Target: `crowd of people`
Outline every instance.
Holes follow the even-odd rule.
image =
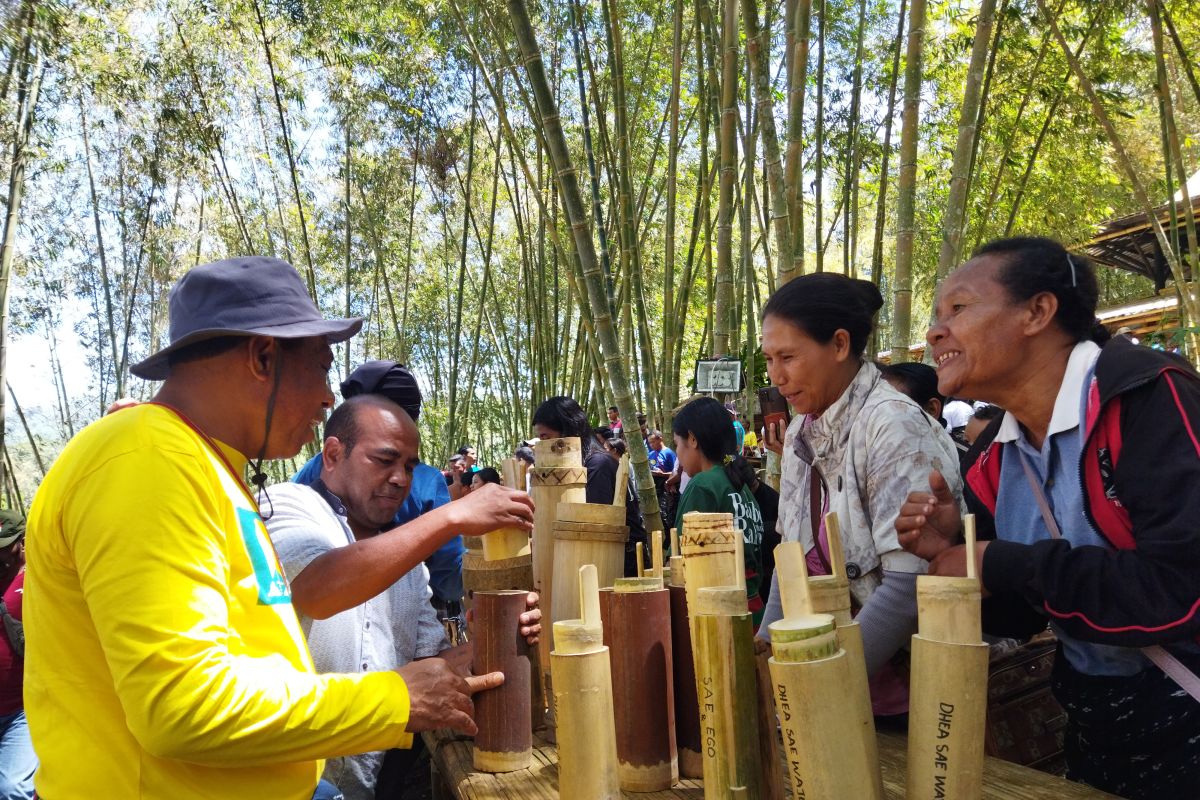
[[[441,470],[420,461],[421,392],[415,375],[395,361],[366,361],[342,382],[338,406],[326,380],[334,345],[358,333],[362,320],[322,318],[295,269],[282,261],[252,257],[210,263],[187,272],[170,293],[170,343],[131,370],[162,386],[150,402],[123,405],[75,436],[44,479],[27,520],[0,513],[0,796],[64,797],[200,797],[390,798],[415,780],[420,731],[443,727],[474,734],[471,695],[502,683],[503,674],[470,675],[471,647],[441,623],[462,598],[463,538],[503,527],[531,530],[534,509],[526,486],[510,487],[465,444]],[[802,542],[810,575],[832,572],[825,514],[838,513],[855,616],[861,626],[873,707],[881,725],[905,726],[909,641],[917,627],[916,577],[966,574],[960,520],[966,509],[978,515],[985,632],[1025,638],[1049,627],[1059,640],[1052,687],[1066,714],[1067,776],[1125,797],[1191,798],[1200,775],[1200,618],[1200,552],[1192,529],[1190,478],[1200,470],[1200,376],[1180,358],[1107,337],[1094,323],[1098,291],[1092,265],[1048,239],[999,240],[980,249],[941,286],[927,339],[933,364],[878,364],[864,355],[883,298],[872,283],[826,273],[798,277],[776,290],[762,310],[762,347],[771,381],[791,408],[790,420],[747,427],[736,404],[695,396],[670,414],[668,436],[638,413],[636,429],[611,406],[599,427],[570,396],[547,397],[532,410],[529,439],[511,453],[532,466],[536,439],[579,437],[589,503],[613,503],[620,460],[640,438],[647,450],[659,508],[643,509],[633,485],[626,487],[627,575],[649,527],[680,528],[691,511],[730,513],[744,537],[747,602],[763,649],[782,612],[771,554],[779,540]],[[296,456],[331,408],[320,449],[288,483],[267,485],[262,461]],[[538,596],[530,592],[516,634],[536,644],[543,625]],[[758,458],[770,450],[780,456],[779,492],[766,481]]]

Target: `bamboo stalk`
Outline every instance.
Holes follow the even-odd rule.
[[[500,686],[474,696],[475,719],[478,729],[475,739],[473,761],[474,769],[487,772],[510,772],[528,767],[532,756],[531,677],[529,646],[519,634],[520,617],[526,610],[527,593],[523,591],[476,592],[473,607],[475,621],[471,674],[481,675],[496,671],[504,672],[505,682]]]

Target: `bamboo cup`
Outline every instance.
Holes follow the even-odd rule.
[[[475,615],[472,672],[478,675],[498,671],[506,676],[501,686],[480,693],[474,697],[475,719],[478,729],[475,739],[473,765],[476,770],[487,772],[508,772],[528,768],[532,754],[531,669],[529,647],[519,631],[520,615],[526,611],[527,592],[523,591],[476,592],[474,608]]]
[[[559,797],[574,800],[620,800],[620,791],[609,650],[604,644],[596,571],[593,565],[584,565],[579,570],[581,618],[554,622],[555,648],[550,657],[553,680],[559,760]]]
[[[551,605],[551,619],[555,622],[579,617],[579,588],[576,575],[583,564],[595,565],[601,586],[612,586],[624,573],[625,543],[628,537],[628,528],[624,526],[624,513],[622,508],[605,504],[563,503],[558,506],[558,515],[574,521],[567,523],[557,523],[553,532],[554,548],[554,571],[558,578],[553,587],[554,594]],[[594,521],[583,522],[586,518]]]
[[[982,795],[982,777],[986,716],[988,664],[988,646],[980,640],[980,584],[976,576],[974,516],[963,518],[967,542],[967,578],[918,577],[918,633],[912,640],[907,786],[907,797],[944,797],[959,800],[978,800]]]
[[[785,619],[771,625],[773,655],[768,661],[775,688],[776,706],[783,736],[784,761],[794,797],[822,798],[880,798],[878,759],[856,715],[847,711],[854,708],[853,688],[848,678],[847,653],[838,646],[835,620],[828,614],[812,614]]]
[[[756,679],[752,640],[752,621],[746,606],[745,591],[736,585],[699,589],[697,604],[692,616],[694,655],[700,720],[705,800],[728,800],[732,798],[758,798],[760,794],[761,765],[756,716]]]
[[[615,587],[600,591],[605,646],[610,648],[618,762],[621,789],[634,792],[651,792],[669,789],[678,779],[678,763],[675,737],[670,595],[659,578],[619,579]]]
[[[484,560],[489,561],[499,561],[531,554],[531,540],[528,532],[519,528],[501,528],[483,535],[482,549]],[[510,488],[524,488],[525,464],[515,459],[510,458],[503,461],[501,467],[505,485]]]
[[[684,587],[685,583],[685,574],[684,559],[682,555],[679,535],[677,528],[672,528],[670,532],[671,536],[671,555],[669,560],[670,582],[672,586]]]
[[[684,528],[680,536],[680,541],[686,575],[685,585],[687,589],[689,606],[695,609],[697,602],[697,592],[703,588],[717,586],[737,586],[744,582],[744,563],[738,563],[738,540],[741,536],[734,527],[732,514],[691,512],[684,515]]]
[[[534,503],[533,563],[534,589],[540,594],[543,613],[552,620],[553,531],[559,502],[582,503],[586,500],[586,470],[582,465],[581,443],[578,437],[541,440],[534,443],[535,463],[531,477],[531,496]],[[548,647],[541,647],[540,652],[544,672],[548,672]]]

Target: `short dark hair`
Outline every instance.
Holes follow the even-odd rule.
[[[974,410],[973,418],[982,421],[991,421],[1005,414],[1005,409],[999,406],[991,404],[986,404]]]
[[[737,445],[736,436],[729,413],[721,403],[710,397],[700,397],[687,403],[675,413],[671,432],[684,439],[690,434],[695,437],[698,449],[714,465],[722,466],[734,489],[740,489],[744,484],[739,461],[744,460],[736,453]],[[726,463],[727,456],[731,460]]]
[[[607,440],[608,446],[619,456],[625,455],[627,451],[627,443],[621,438],[614,437]]]
[[[532,448],[525,446],[521,446],[514,451],[514,457],[531,465],[535,464],[535,455]]]
[[[656,429],[652,429],[648,431],[647,436],[648,439],[655,438],[663,438],[662,432]]]
[[[461,446],[457,452],[457,454],[465,457],[470,449],[476,449],[471,445],[465,444]]]
[[[901,362],[903,363],[879,365],[880,371],[885,378],[893,378],[901,384],[901,392],[923,407],[931,398],[942,402],[946,401],[937,389],[938,379],[936,370],[927,364],[916,362]]]
[[[181,348],[167,355],[168,366],[171,367],[220,355],[232,350],[253,336],[245,334],[229,334],[201,340]],[[303,342],[304,338],[278,338],[281,348],[285,350],[294,350]]]
[[[499,473],[495,468],[489,467],[485,467],[473,473],[472,474],[472,484],[474,476],[478,476],[482,482],[489,483],[502,484]]]
[[[613,405],[609,406],[607,410],[610,411],[618,412],[619,414],[619,410],[617,406]]]
[[[543,401],[534,412],[531,424],[542,425],[551,430],[557,432],[560,437],[577,437],[581,439],[582,454],[585,458],[590,451],[593,432],[585,412],[575,400],[566,396],[556,396]]]
[[[357,443],[361,431],[359,422],[360,410],[368,406],[399,412],[407,416],[407,412],[396,403],[383,395],[371,394],[361,394],[345,400],[335,408],[326,423],[324,434],[325,438],[337,438],[347,452],[351,451]]]
[[[1000,260],[1001,265],[996,278],[1015,302],[1024,301],[1044,292],[1053,293],[1059,305],[1054,318],[1062,330],[1077,341],[1106,341],[1109,337],[1108,331],[1097,321],[1095,316],[1099,295],[1099,289],[1094,269],[1089,259],[1084,256],[1069,252],[1061,243],[1046,237],[1013,237],[991,241],[972,253],[972,260],[985,256],[993,256]]]
[[[827,344],[838,330],[843,329],[849,333],[851,353],[857,357],[861,356],[874,325],[874,317],[884,303],[879,289],[869,281],[854,279],[832,273],[816,273],[798,277],[781,286],[769,299],[763,311],[763,318],[774,316],[793,324],[818,343]]]

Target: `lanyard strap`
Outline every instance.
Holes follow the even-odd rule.
[[[1141,648],[1142,653],[1148,658],[1164,673],[1193,698],[1200,702],[1200,678],[1173,655],[1158,644]],[[1027,456],[1019,447],[1014,445],[1014,449],[1018,452],[1027,481],[1038,505],[1047,528],[1054,539],[1062,539],[1061,532],[1053,516],[1041,485],[1035,476]]]

